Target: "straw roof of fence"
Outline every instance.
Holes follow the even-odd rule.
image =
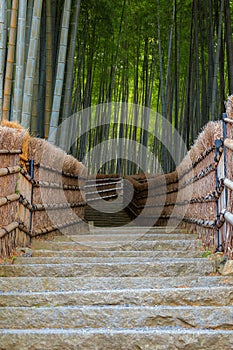
[[[82,176],[86,176],[87,170],[85,166],[75,158],[70,155],[67,155],[64,151],[57,147],[42,139],[36,138],[31,138],[29,134],[28,130],[24,129],[21,125],[15,122],[3,121],[0,124],[0,150],[22,150],[22,153],[20,157],[23,162],[28,161],[28,159],[34,159],[35,163],[43,163],[49,167],[64,171],[66,173]]]
[[[42,139],[36,138],[31,138],[29,144],[29,153],[30,159],[34,159],[35,163],[40,164],[46,165],[48,167],[56,169],[63,172],[81,176],[86,176],[87,172],[86,167],[74,157],[66,154],[63,150],[57,147]]]
[[[225,103],[227,117],[231,119],[233,119],[233,95],[230,95]]]
[[[21,125],[15,122],[3,121],[0,124],[0,149],[5,150],[22,150],[22,152],[21,159],[25,161],[28,159],[28,147],[30,136],[28,130],[24,129]]]
[[[22,126],[17,123],[5,121],[0,122],[0,149],[5,150],[21,150],[21,148],[26,158],[28,155],[28,147],[29,135],[28,130],[23,129]]]
[[[186,171],[186,170],[192,166],[190,165],[196,163],[205,152],[206,151],[211,148],[215,146],[215,141],[216,139],[220,139],[223,137],[222,122],[220,121],[209,121],[203,128],[201,132],[191,148],[177,168],[179,175]]]

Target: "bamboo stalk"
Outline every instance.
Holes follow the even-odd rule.
[[[119,183],[117,182],[109,182],[105,183],[101,183],[88,185],[88,184],[84,186],[85,189],[94,187],[94,188],[112,185],[115,185]]]
[[[3,176],[10,174],[12,174],[20,172],[20,169],[22,169],[18,166],[14,166],[12,167],[0,168],[0,177]]]
[[[35,237],[43,235],[45,235],[54,231],[71,226],[76,225],[83,222],[82,218],[68,222],[64,222],[63,224],[57,225],[51,225],[45,228],[43,228],[36,230],[31,230],[22,223],[18,224],[19,229],[31,237]],[[1,234],[1,229],[0,232]]]
[[[19,200],[20,196],[19,194],[14,194],[1,198],[0,199],[0,207],[10,202],[13,202]]]
[[[12,120],[20,122],[21,118],[22,106],[23,94],[24,78],[23,80],[24,74],[24,70],[25,46],[26,24],[27,1],[23,0],[19,0],[18,26],[17,27],[17,35],[16,58],[16,69],[14,89],[14,97],[13,112],[13,116]]]
[[[75,208],[87,206],[85,201],[81,202],[75,202],[63,203],[39,204],[30,204],[30,202],[25,198],[21,196],[20,201],[21,204],[25,207],[31,211],[35,211],[52,210],[58,210],[62,209]],[[0,201],[0,207],[1,205],[1,199]],[[6,199],[4,198],[3,198],[4,200]]]
[[[7,55],[7,60],[5,76],[4,89],[3,110],[2,120],[8,120],[9,118],[10,103],[11,97],[12,77],[13,73],[14,59],[15,52],[16,36],[17,21],[18,5],[18,0],[13,0],[12,4],[11,17],[10,30]]]
[[[233,151],[233,140],[232,140],[228,138],[227,137],[224,141],[224,146],[225,146],[229,149]]]
[[[224,122],[226,122],[232,124],[233,124],[233,119],[228,118],[224,118]]]
[[[38,54],[37,56],[35,70],[35,74],[33,84],[33,95],[32,102],[31,117],[30,126],[31,134],[33,137],[37,137],[38,133],[37,127],[38,123],[37,119],[38,111],[38,101],[39,97],[38,93],[39,87],[39,79],[40,55],[40,42],[38,45]]]
[[[65,0],[63,11],[62,22],[62,27],[60,41],[58,57],[57,68],[56,82],[55,84],[53,100],[51,117],[50,121],[49,142],[56,145],[57,130],[58,126],[61,101],[65,69],[65,62],[67,50],[68,33],[69,29],[69,24],[71,5],[71,0]]]
[[[226,221],[232,225],[233,225],[233,214],[227,211],[224,213],[224,217]]]
[[[35,188],[36,187],[44,187],[58,189],[70,190],[74,190],[75,191],[80,190],[80,187],[78,186],[68,185],[57,183],[50,182],[44,181],[35,181],[33,180]]]
[[[43,0],[35,0],[34,2],[32,22],[30,40],[29,45],[27,62],[26,67],[25,80],[24,93],[22,111],[22,126],[27,129],[30,127],[32,107],[33,97],[33,85],[35,77],[37,60],[38,48],[40,29],[41,15]]]
[[[226,180],[225,178],[223,182],[225,186],[229,188],[229,189],[233,191],[233,182],[230,180],[226,178]]]
[[[70,27],[71,27],[70,34],[70,43],[67,55],[67,66],[65,78],[65,86],[64,101],[62,115],[62,121],[71,116],[72,106],[72,91],[73,85],[74,65],[74,61],[77,37],[78,24],[79,20],[79,15],[81,0],[76,0],[74,4],[73,16],[72,21]],[[66,149],[69,130],[67,129],[62,130],[60,137],[60,146],[62,149]]]
[[[0,150],[0,155],[5,155],[16,154],[20,154],[23,152],[20,150]]]
[[[49,134],[49,128],[51,111],[52,103],[52,88],[53,84],[52,65],[52,55],[53,51],[52,40],[52,13],[51,0],[46,0],[46,82],[45,103],[45,115],[44,130],[45,138],[47,141]]]
[[[19,223],[18,222],[14,222],[12,223],[7,226],[0,229],[0,238],[2,238],[7,235],[14,230],[19,227]]]
[[[3,93],[4,80],[5,54],[5,38],[6,34],[4,29],[5,25],[6,16],[5,15],[6,2],[7,1],[3,0],[0,3],[0,120],[2,120],[2,116],[3,98]]]

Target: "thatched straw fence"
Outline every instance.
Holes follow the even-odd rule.
[[[206,125],[187,155],[173,173],[162,175],[150,176],[142,175],[125,177],[127,181],[124,187],[124,197],[127,201],[131,186],[134,188],[134,195],[127,207],[128,211],[133,218],[139,217],[138,224],[145,226],[148,225],[177,225],[199,233],[203,240],[204,245],[208,248],[223,251],[231,258],[233,257],[233,243],[232,239],[233,211],[233,135],[233,96],[230,96],[226,104],[227,109],[222,121],[210,122]]]
[[[17,246],[25,246],[29,245],[32,237],[37,237],[42,235],[57,234],[61,231],[68,234],[80,233],[85,231],[87,227],[84,221],[84,215],[86,203],[84,192],[82,190],[84,186],[87,172],[85,167],[73,157],[68,155],[61,150],[40,139],[30,138],[28,132],[16,124],[8,124],[0,126],[0,159],[1,163],[0,174],[0,257],[9,256]]]
[[[16,246],[27,246],[30,242],[31,238],[49,234],[84,232],[87,228],[84,218],[86,203],[101,199],[112,200],[122,193],[122,178],[118,175],[99,175],[86,178],[87,172],[85,166],[61,150],[40,139],[30,138],[28,132],[17,125],[0,125],[0,159],[1,163],[0,174],[0,256],[6,256],[12,253]],[[233,96],[230,96],[226,104],[226,111],[222,121],[210,122],[206,125],[191,149],[183,160],[173,173],[149,176],[146,174],[124,177],[123,195],[129,214],[136,220],[138,225],[178,225],[194,232],[198,232],[206,248],[222,251],[233,259],[233,203]]]

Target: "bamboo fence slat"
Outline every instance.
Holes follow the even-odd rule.
[[[4,238],[3,237],[11,232],[17,228],[18,228],[19,224],[18,222],[13,222],[8,225],[4,227],[0,228],[0,238]]]
[[[9,195],[5,197],[0,198],[0,207],[5,205],[6,204],[10,202],[18,201],[20,197],[20,195],[15,193],[16,194]]]
[[[3,176],[11,174],[19,173],[20,171],[20,167],[18,166],[14,166],[12,167],[0,168],[0,177]]]

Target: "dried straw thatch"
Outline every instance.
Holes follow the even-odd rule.
[[[0,189],[1,189],[0,193],[1,197],[7,196],[12,194],[16,192],[17,190],[17,182],[19,178],[19,174],[15,173],[16,174],[10,174],[6,176],[1,176],[0,179]]]
[[[225,103],[227,117],[231,119],[233,119],[233,95],[230,95]]]
[[[64,173],[66,173],[81,176],[79,177],[83,177],[87,176],[87,170],[85,166],[75,158],[74,157],[70,155],[66,155],[66,156],[63,163],[63,167],[62,169]]]
[[[160,211],[160,217],[162,221],[158,219],[157,224],[161,221],[163,225],[172,213],[176,204],[176,212],[177,220],[182,219],[184,214],[187,221],[191,222],[194,217],[202,220],[215,222],[216,218],[216,201],[209,202],[201,201],[188,204],[191,198],[201,198],[206,196],[214,191],[216,187],[216,176],[215,172],[216,162],[215,157],[216,153],[215,144],[216,139],[222,139],[222,124],[219,120],[218,122],[210,122],[205,126],[192,147],[175,171],[169,174],[161,175],[152,177],[148,180],[145,175],[141,176],[135,176],[127,177],[127,180],[134,186],[134,197],[130,205],[132,210],[136,211],[144,205],[149,204],[148,208],[144,211],[143,216],[156,218]],[[163,206],[165,200],[165,204],[161,211],[160,204]],[[196,225],[192,224],[196,231]],[[208,232],[212,230],[208,229]]]
[[[13,222],[17,220],[18,216],[18,202],[11,202],[13,203],[8,203],[5,205],[0,207],[0,216],[1,220],[0,222],[0,226],[6,226]]]
[[[185,157],[182,162],[178,165],[177,170],[180,176],[190,168],[192,162],[193,165],[194,164],[198,162],[202,157],[205,152],[210,149],[215,147],[215,140],[218,139],[222,139],[223,136],[222,123],[221,121],[211,121],[205,125],[202,130],[197,139],[194,143],[190,150]]]
[[[64,161],[66,154],[64,151],[42,139],[36,138],[31,138],[29,144],[29,157],[37,164],[43,164],[47,166],[48,167],[56,169],[60,171],[62,171],[62,165]]]
[[[81,228],[77,221],[73,223],[73,217],[80,219],[84,217],[84,211],[85,201],[79,188],[87,174],[87,170],[84,165],[58,148],[41,139],[34,138],[30,138],[28,131],[24,129],[18,123],[6,122],[2,122],[0,126],[0,154],[1,160],[0,179],[1,197],[8,196],[4,198],[0,198],[0,227],[7,236],[0,239],[0,250],[3,255],[9,254],[17,243],[23,246],[28,244],[28,238],[30,234],[29,227],[31,227],[33,233],[35,229],[43,235],[51,225],[53,232],[57,227],[53,228],[48,212],[37,210],[37,205],[46,205],[55,203],[56,225],[77,226],[79,233]],[[28,168],[28,160],[35,160],[35,167],[34,172],[35,176],[33,182],[27,172]],[[8,233],[5,228],[19,221],[23,224],[18,229]],[[24,168],[20,173],[19,160],[21,157],[21,164]],[[73,208],[68,210],[69,203],[72,203]],[[12,196],[18,197],[11,201]],[[82,201],[82,206],[78,204]]]
[[[21,125],[15,122],[3,121],[2,121],[0,125],[0,149],[4,149],[13,150],[15,149],[22,150],[22,152],[20,156],[22,163],[27,161],[28,159],[28,148],[30,136],[28,130],[24,129]]]
[[[87,170],[85,166],[80,162],[76,159],[70,155],[67,155],[64,151],[57,147],[51,144],[44,140],[36,138],[31,138],[29,145],[29,153],[30,159],[34,160],[36,164],[40,164],[48,168],[56,170],[61,173],[63,172],[67,174],[77,175],[84,178],[87,174]],[[46,170],[43,171],[46,172]]]

